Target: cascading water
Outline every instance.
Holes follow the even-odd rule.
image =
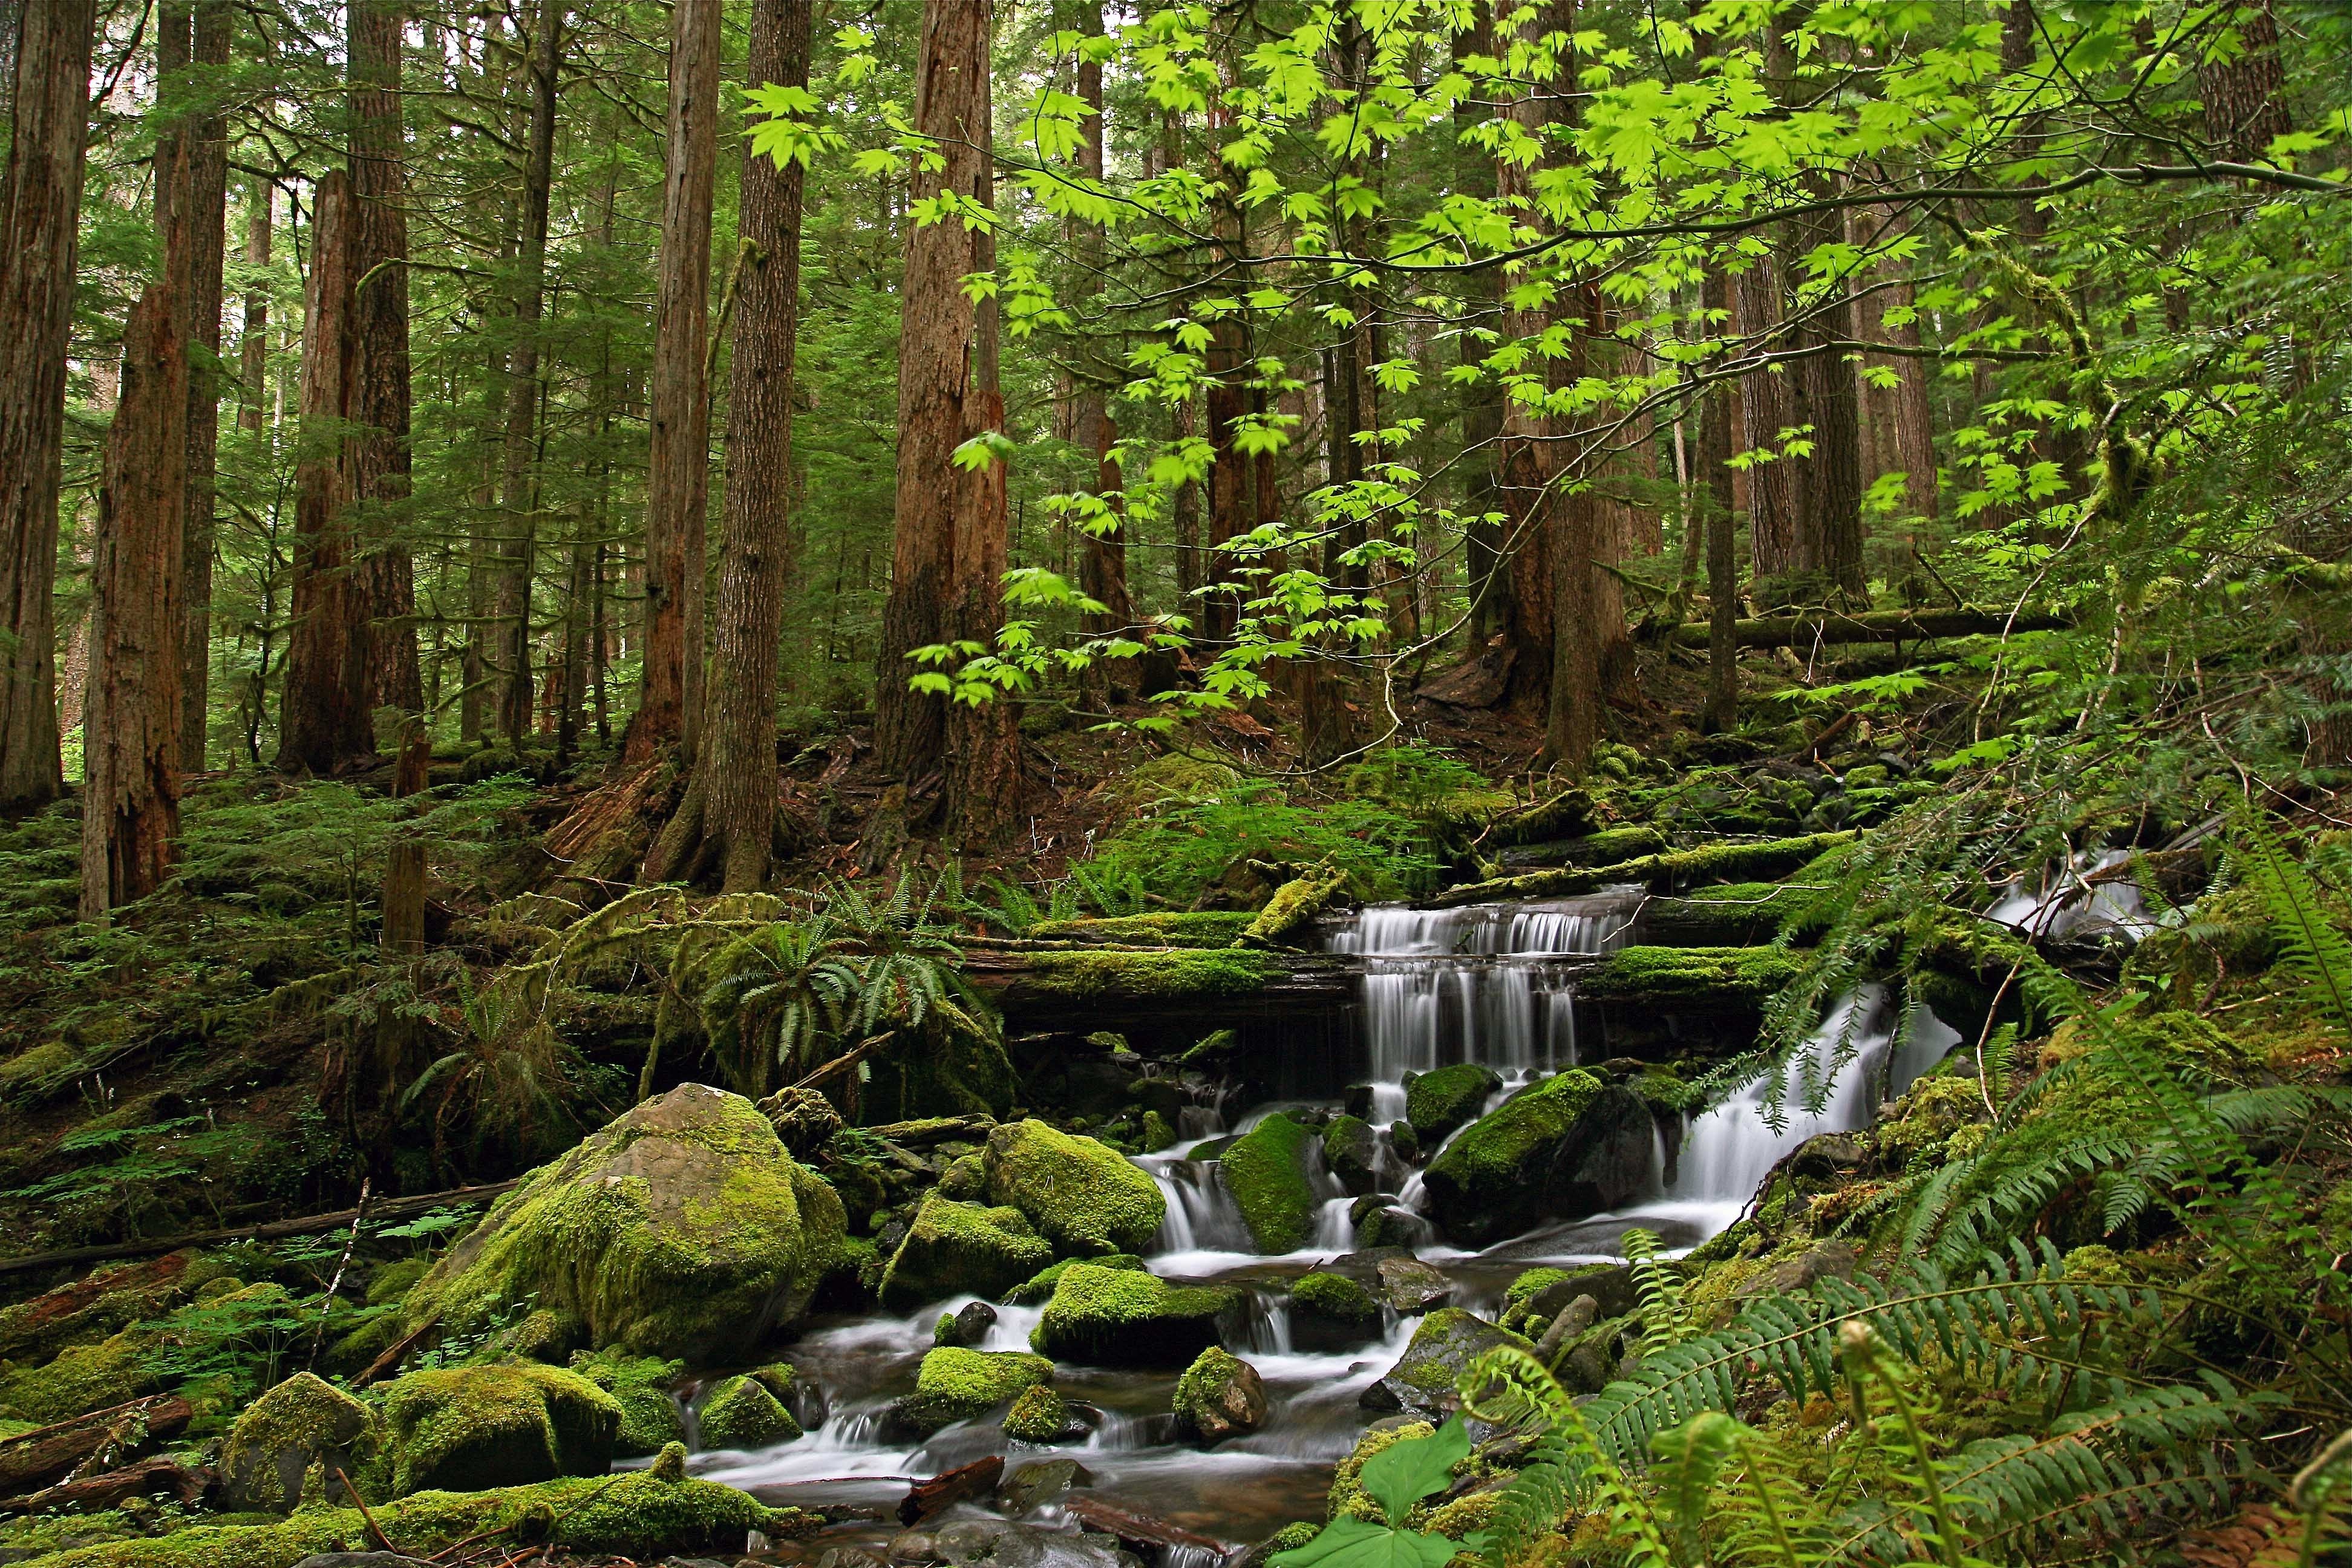
[[[2059,937],[2087,931],[2108,931],[2135,942],[2155,928],[2138,886],[2122,879],[2092,880],[2131,858],[2126,849],[2075,853],[2064,868],[2046,871],[2032,887],[2022,878],[2007,884],[1986,919],[2038,938]]]

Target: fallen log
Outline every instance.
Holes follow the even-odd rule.
[[[992,1493],[1003,1473],[1004,1462],[1001,1456],[992,1456],[917,1482],[898,1505],[898,1516],[903,1526],[911,1527],[958,1501]]]
[[[2074,624],[2071,617],[2050,614],[2015,614],[1997,609],[1966,607],[1944,611],[1878,610],[1850,613],[1824,612],[1742,619],[1734,622],[1734,644],[1741,649],[1909,641],[2068,629]],[[1703,648],[1710,646],[1711,626],[1705,622],[1687,622],[1673,626],[1670,641],[1682,647]]]
[[[126,1423],[144,1421],[141,1440],[173,1437],[185,1428],[193,1415],[189,1402],[176,1394],[160,1394],[97,1411],[16,1436],[0,1444],[0,1497],[12,1497],[61,1481],[110,1443],[127,1438]]]
[[[183,1248],[240,1241],[259,1241],[317,1234],[351,1226],[360,1215],[359,1209],[348,1208],[323,1214],[169,1237],[66,1249],[0,1259],[0,1276],[59,1267],[168,1253]],[[515,1185],[518,1179],[376,1202],[368,1212],[378,1221],[415,1216],[440,1206],[496,1197]]]
[[[206,1467],[188,1467],[166,1456],[156,1456],[110,1471],[65,1481],[27,1496],[0,1501],[0,1511],[36,1512],[60,1508],[104,1509],[112,1507],[131,1497],[173,1491],[183,1504],[193,1505],[201,1500],[216,1481],[216,1472]]]
[[[1159,1519],[1119,1510],[1094,1498],[1072,1497],[1063,1502],[1067,1513],[1090,1529],[1114,1537],[1126,1545],[1165,1548],[1174,1546],[1196,1548],[1222,1553],[1228,1550],[1224,1543]]]
[[[1853,831],[1841,831],[1792,838],[1748,842],[1719,842],[1687,850],[1651,855],[1597,868],[1563,868],[1454,887],[1423,901],[1419,907],[1439,909],[1486,902],[1567,896],[1591,892],[1616,884],[1639,884],[1654,893],[1669,894],[1700,884],[1771,879],[1789,875],[1827,851],[1855,840]]]
[[[397,1367],[409,1352],[440,1323],[440,1313],[436,1311],[377,1356],[350,1384],[353,1390],[362,1389]]]

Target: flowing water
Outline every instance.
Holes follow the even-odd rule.
[[[1173,1441],[1167,1413],[1177,1373],[1058,1367],[1055,1384],[1093,1427],[1084,1443],[1046,1449],[1007,1441],[990,1417],[952,1426],[917,1445],[888,1437],[887,1407],[908,1389],[939,1317],[975,1299],[962,1296],[911,1313],[813,1325],[787,1354],[826,1394],[830,1414],[807,1437],[761,1452],[698,1454],[694,1470],[782,1501],[889,1510],[913,1479],[1001,1452],[1012,1468],[1032,1458],[1074,1458],[1093,1473],[1094,1497],[1233,1543],[1253,1542],[1288,1520],[1319,1517],[1333,1463],[1349,1451],[1370,1415],[1358,1398],[1399,1359],[1420,1319],[1387,1310],[1379,1337],[1339,1353],[1295,1350],[1284,1292],[1291,1278],[1354,1247],[1349,1197],[1311,1143],[1320,1205],[1310,1244],[1284,1257],[1256,1255],[1215,1160],[1191,1157],[1196,1144],[1244,1131],[1283,1105],[1256,1105],[1230,1122],[1223,1102],[1187,1109],[1176,1148],[1135,1159],[1160,1187],[1168,1208],[1149,1264],[1156,1274],[1242,1286],[1253,1307],[1234,1346],[1264,1377],[1271,1415],[1263,1429],[1208,1451]],[[1405,1107],[1404,1075],[1461,1061],[1487,1065],[1503,1079],[1490,1106],[1538,1076],[1580,1061],[1579,972],[1629,939],[1641,901],[1638,890],[1612,890],[1591,898],[1441,911],[1371,908],[1331,935],[1330,949],[1360,957],[1364,968],[1360,1032],[1369,1088],[1357,1091],[1381,1139],[1381,1184],[1411,1209],[1420,1184],[1391,1141]],[[1937,1062],[1959,1037],[1922,1008],[1899,1020],[1885,992],[1871,985],[1838,1000],[1808,1044],[1790,1058],[1777,1099],[1760,1079],[1686,1123],[1670,1180],[1664,1136],[1657,1140],[1650,1193],[1622,1211],[1549,1226],[1475,1253],[1448,1247],[1424,1221],[1416,1253],[1447,1275],[1456,1304],[1489,1311],[1517,1271],[1533,1265],[1618,1258],[1627,1227],[1651,1228],[1671,1247],[1690,1247],[1734,1221],[1776,1161],[1811,1135],[1866,1127],[1874,1107]],[[1000,1307],[982,1350],[1025,1350],[1041,1309]],[[856,1542],[877,1548],[896,1526],[876,1523]],[[1211,1568],[1163,1558],[1159,1568]],[[850,1542],[856,1526],[821,1538]]]

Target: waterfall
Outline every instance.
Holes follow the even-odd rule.
[[[2000,898],[1985,918],[2036,937],[2059,937],[2079,931],[2112,931],[2134,942],[2155,928],[2138,887],[2126,880],[2090,883],[2089,877],[2127,862],[2130,852],[2118,849],[2074,854],[2063,870],[2046,870],[2031,889],[2022,877],[2003,886]]]

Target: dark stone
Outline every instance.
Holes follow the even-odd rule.
[[[1432,1216],[1457,1242],[1479,1247],[1533,1228],[1548,1221],[1580,1218],[1621,1206],[1643,1191],[1649,1180],[1656,1123],[1640,1097],[1621,1084],[1606,1084],[1579,1068],[1517,1095],[1460,1133],[1424,1175]]]
[[[1807,1141],[1791,1155],[1790,1169],[1794,1175],[1826,1181],[1864,1163],[1869,1156],[1863,1141],[1852,1133],[1823,1133]]]
[[[1827,1240],[1801,1254],[1775,1265],[1740,1285],[1734,1293],[1736,1299],[1745,1300],[1766,1295],[1790,1293],[1805,1289],[1826,1277],[1851,1280],[1857,1262],[1857,1250],[1851,1243]]]
[[[1527,1314],[1540,1323],[1547,1323],[1580,1294],[1594,1297],[1600,1319],[1609,1319],[1629,1314],[1638,1307],[1638,1294],[1629,1265],[1594,1264],[1571,1271],[1567,1278],[1544,1288],[1528,1300]]]
[[[998,1499],[1007,1513],[1024,1514],[1054,1502],[1075,1488],[1090,1487],[1095,1479],[1091,1472],[1074,1459],[1061,1458],[1026,1463],[1010,1472],[999,1489]]]
[[[1378,1185],[1379,1141],[1376,1130],[1354,1114],[1345,1114],[1332,1121],[1325,1129],[1322,1143],[1326,1165],[1350,1194],[1368,1194]]]
[[[1359,1398],[1365,1408],[1396,1408],[1436,1420],[1458,1404],[1457,1387],[1464,1373],[1480,1355],[1498,1347],[1512,1346],[1532,1354],[1534,1347],[1528,1342],[1460,1308],[1441,1308],[1425,1318],[1396,1364]]]
[[[1426,1311],[1451,1300],[1454,1287],[1438,1269],[1419,1258],[1407,1256],[1382,1258],[1377,1267],[1380,1295],[1391,1309],[1407,1315]]]
[[[942,1331],[935,1333],[935,1343],[967,1348],[978,1347],[998,1318],[995,1309],[985,1301],[973,1301],[966,1305],[942,1324]]]
[[[1343,1092],[1342,1106],[1347,1114],[1368,1120],[1371,1112],[1374,1086],[1368,1083],[1348,1085]]]

